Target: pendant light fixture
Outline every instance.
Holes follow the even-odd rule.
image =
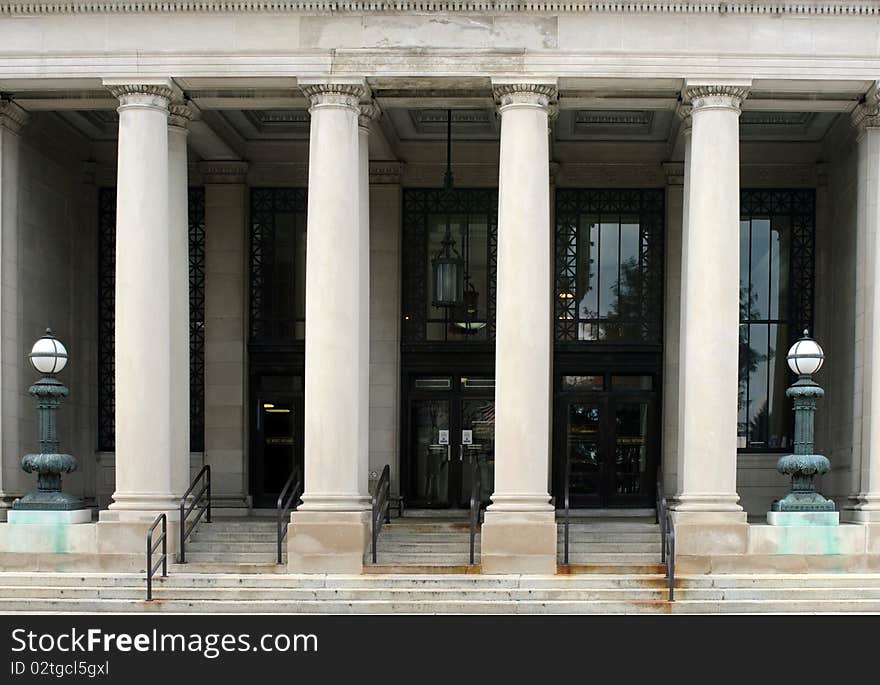
[[[446,220],[446,231],[441,244],[441,248],[432,260],[433,292],[432,304],[436,307],[452,308],[461,306],[464,301],[464,295],[465,267],[464,260],[456,248],[455,241],[452,235],[450,215],[447,211]],[[444,176],[444,193],[451,193],[453,188],[453,178],[451,166],[451,129],[452,119],[451,110],[447,110],[447,167]]]

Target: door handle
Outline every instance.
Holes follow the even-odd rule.
[[[459,461],[462,462],[463,462],[463,445],[459,445]]]
[[[451,464],[451,445],[447,444],[447,462]]]

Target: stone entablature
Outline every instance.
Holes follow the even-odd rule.
[[[0,14],[19,16],[68,13],[85,14],[133,14],[226,12],[243,13],[268,13],[291,12],[308,14],[338,12],[363,13],[492,13],[496,14],[537,13],[563,14],[568,13],[634,13],[679,14],[836,16],[880,16],[880,6],[870,0],[738,0],[723,1],[679,0],[671,2],[664,0],[590,0],[582,2],[521,2],[501,0],[380,0],[376,1],[286,0],[271,2],[263,0],[171,0],[163,2],[88,0],[50,0],[43,2],[12,2],[0,7]]]

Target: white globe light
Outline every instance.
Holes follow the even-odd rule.
[[[820,345],[814,340],[806,336],[805,331],[805,337],[795,342],[789,350],[787,358],[788,364],[792,371],[799,375],[811,375],[815,373],[822,367],[824,360],[824,353]]]
[[[33,366],[38,372],[45,374],[55,374],[59,372],[66,366],[67,360],[67,351],[64,345],[47,330],[47,334],[36,341],[30,353],[30,359]]]

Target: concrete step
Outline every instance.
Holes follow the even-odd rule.
[[[646,533],[636,532],[588,532],[572,529],[569,535],[569,539],[570,543],[578,542],[589,543],[595,542],[602,543],[608,543],[619,542],[623,544],[646,542],[655,542],[660,545],[660,535],[659,530]],[[557,539],[560,544],[564,541],[564,532],[560,529]]]
[[[611,564],[646,563],[651,564],[659,562],[659,553],[623,552],[619,551],[609,552],[583,552],[570,550],[569,557],[569,563],[574,564],[594,563]]]
[[[569,546],[569,552],[595,552],[593,553],[608,552],[645,553],[654,554],[659,558],[661,550],[660,542],[609,543],[605,542],[576,542],[570,541]],[[561,553],[564,549],[564,544],[561,543],[557,545],[557,551]]]
[[[251,531],[231,531],[215,530],[211,529],[205,530],[198,528],[190,537],[187,541],[187,544],[193,544],[199,542],[264,542],[268,544],[274,544],[277,539],[276,531],[269,532]]]
[[[203,520],[198,524],[196,531],[219,531],[242,532],[254,531],[267,532],[273,532],[277,530],[277,522],[273,519],[265,519],[243,518],[245,519],[228,520],[207,522]]]
[[[621,588],[617,587],[587,588],[477,588],[464,590],[460,588],[290,588],[252,587],[221,588],[211,587],[174,587],[158,581],[154,586],[154,596],[158,599],[205,601],[218,600],[252,601],[263,600],[311,601],[324,600],[357,601],[371,600],[400,601],[454,601],[458,600],[515,601],[533,600],[548,601],[580,601],[615,600],[624,601],[666,598],[666,587]],[[853,601],[880,600],[880,588],[837,588],[831,593],[821,588],[800,588],[745,590],[726,590],[709,588],[681,589],[676,590],[676,601],[817,601],[822,600]],[[51,587],[28,588],[27,599],[125,599],[136,601],[144,599],[144,585],[137,587]],[[0,586],[0,600],[19,599],[23,597],[20,586]]]
[[[269,549],[264,552],[232,552],[228,551],[208,552],[200,552],[189,549],[186,552],[186,562],[234,563],[232,562],[251,564],[273,562],[277,560],[275,550]],[[282,560],[284,557],[284,552],[282,549]]]
[[[249,580],[256,574],[287,574],[286,555],[282,557],[284,563],[278,566],[275,555],[270,562],[262,561],[235,562],[219,561],[191,561],[188,554],[186,564],[172,564],[169,568],[169,577],[177,577],[178,573],[197,574],[208,574],[209,578],[216,574],[248,574]]]
[[[569,576],[578,576],[584,574],[599,574],[604,577],[610,575],[658,575],[665,578],[665,567],[658,563],[638,563],[634,562],[620,563],[606,563],[602,562],[582,563],[571,563],[564,565],[560,562],[557,566],[557,574]]]
[[[434,566],[445,565],[457,565],[469,563],[469,551],[453,553],[433,553],[415,552],[411,553],[403,552],[385,553],[380,549],[377,554],[377,563],[399,565],[403,564],[426,565]],[[480,554],[475,553],[475,563],[479,563]]]
[[[587,600],[565,599],[488,600],[455,598],[434,600],[375,599],[353,600],[186,600],[166,599],[150,602],[127,599],[0,599],[0,612],[7,613],[176,613],[280,613],[303,614],[444,613],[467,614],[593,614],[660,613],[665,614],[712,613],[880,613],[880,601],[872,599],[778,600],[679,600],[671,604],[662,599],[643,599],[639,598]]]
[[[265,553],[275,553],[277,548],[275,541],[269,542],[247,542],[243,541],[215,542],[195,541],[186,545],[186,551],[189,556],[190,552],[209,553],[240,553],[254,552]],[[286,545],[282,543],[282,550],[286,549]]]
[[[576,531],[588,533],[619,533],[623,532],[640,533],[655,533],[659,538],[660,532],[658,523],[626,520],[597,520],[593,522],[572,521],[569,525],[570,534]],[[564,530],[563,520],[557,518],[557,532],[560,533]]]

